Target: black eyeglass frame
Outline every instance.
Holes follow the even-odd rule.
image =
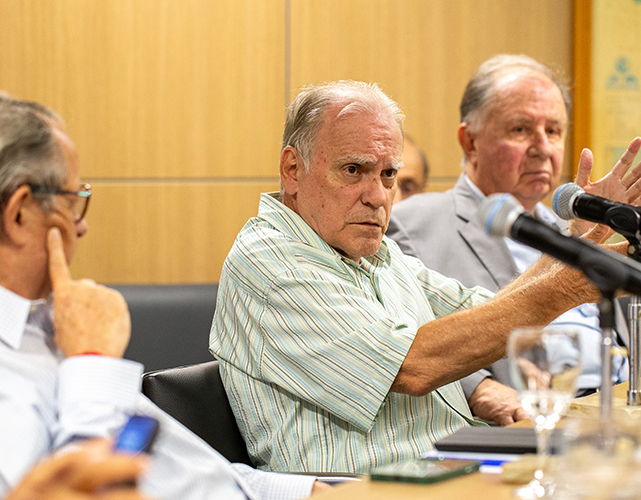
[[[70,195],[85,199],[83,208],[80,214],[76,216],[75,223],[77,223],[84,219],[88,210],[89,203],[91,198],[92,192],[90,184],[85,183],[80,190],[76,191],[65,190],[57,188],[52,188],[45,186],[29,184],[30,189],[33,194],[52,195]]]

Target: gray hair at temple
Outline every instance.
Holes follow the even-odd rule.
[[[350,102],[339,114],[339,116],[356,111],[362,111],[375,113],[382,112],[389,114],[397,123],[402,135],[402,125],[405,117],[398,104],[385,94],[376,83],[369,83],[346,80],[305,86],[288,107],[281,151],[288,146],[293,147],[300,154],[305,166],[305,171],[309,173],[309,166],[314,150],[316,136],[322,125],[325,115],[324,111],[332,104],[344,102]]]
[[[497,77],[512,70],[529,69],[548,77],[560,90],[565,106],[568,117],[571,111],[571,101],[567,87],[562,83],[561,78],[556,72],[528,56],[524,55],[517,55],[501,54],[491,58],[482,64],[468,82],[460,104],[460,123],[467,122],[473,132],[478,132],[491,108],[495,96]]]
[[[52,188],[60,188],[66,180],[67,174],[66,163],[52,131],[52,126],[64,127],[61,118],[52,110],[37,103],[14,99],[4,92],[0,92],[0,214],[2,214],[10,198],[19,187],[26,184],[32,184]],[[53,195],[38,195],[38,199],[44,210],[49,211],[53,205]],[[4,233],[3,222],[0,218],[0,231]]]

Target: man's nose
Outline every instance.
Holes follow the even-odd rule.
[[[392,195],[392,190],[383,185],[382,179],[377,175],[376,177],[366,182],[365,188],[361,198],[363,203],[374,208],[379,208],[383,206],[388,202]]]
[[[553,153],[553,146],[547,133],[546,129],[542,129],[536,131],[533,135],[531,144],[528,150],[528,154],[532,156],[537,156],[543,159],[549,158]]]

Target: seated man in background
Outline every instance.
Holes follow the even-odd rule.
[[[371,467],[411,458],[433,449],[434,442],[462,427],[484,424],[474,421],[458,380],[504,356],[508,334],[514,327],[549,323],[558,315],[582,303],[598,300],[599,294],[580,273],[546,257],[495,296],[480,286],[469,290],[456,281],[426,268],[417,258],[404,255],[393,241],[385,237],[396,187],[396,174],[402,166],[402,113],[397,105],[374,84],[344,81],[306,87],[288,107],[280,163],[281,193],[262,193],[258,213],[241,230],[223,266],[216,309],[210,337],[210,349],[220,362],[222,378],[251,458],[259,467],[274,470],[367,472]]]
[[[147,461],[145,456],[118,454],[111,451],[109,441],[105,440],[101,442],[87,442],[78,450],[45,459],[34,468],[4,500],[146,500],[137,490],[135,481],[146,468]]]
[[[452,277],[469,287],[479,285],[493,291],[499,290],[539,259],[542,253],[508,238],[496,238],[488,236],[478,221],[477,210],[485,196],[502,192],[511,193],[530,212],[543,221],[566,229],[568,225],[540,202],[558,185],[561,174],[570,106],[567,89],[549,68],[526,56],[498,55],[483,63],[467,84],[460,107],[461,121],[457,134],[464,154],[464,170],[454,188],[444,193],[421,194],[394,207],[387,235],[398,243],[403,252],[420,258],[427,267]],[[488,370],[482,370],[462,380],[463,388],[473,410],[480,405],[494,407],[492,418],[502,425],[513,422],[508,401],[516,402],[516,392],[504,386],[510,384],[507,360],[496,361]],[[558,317],[554,324],[572,325],[579,331],[582,348],[582,372],[577,387],[583,392],[596,390],[600,385],[600,332],[597,304],[584,304]],[[632,162],[640,144],[636,139],[613,173],[623,175]],[[626,358],[619,355],[613,361],[615,368],[613,381],[627,380]],[[590,160],[581,163],[576,181],[589,192]],[[625,181],[625,187],[631,186],[641,173],[638,166]]]
[[[80,175],[76,150],[56,113],[40,105],[0,96],[0,281],[0,496],[17,484],[35,462],[61,446],[77,439],[108,435],[123,425],[128,414],[139,413],[157,418],[161,423],[148,470],[139,480],[140,492],[156,498],[182,500],[209,498],[241,499],[298,498],[309,495],[315,481],[313,477],[270,475],[241,464],[231,464],[191,432],[156,407],[140,393],[142,364],[121,359],[130,337],[130,318],[124,298],[116,292],[87,280],[73,281],[68,266],[74,254],[78,238],[87,232],[85,217],[90,193],[89,186],[80,186]],[[52,320],[49,298],[53,289],[55,310]]]
[[[428,184],[429,172],[429,165],[425,153],[417,146],[412,138],[405,134],[404,138],[402,158],[403,168],[397,173],[397,190],[393,202],[395,204],[416,194],[424,192]]]

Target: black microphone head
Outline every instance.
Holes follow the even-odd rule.
[[[570,220],[576,218],[576,216],[573,210],[574,201],[577,196],[584,193],[584,190],[575,183],[567,183],[560,186],[553,193],[551,201],[553,209],[559,217],[565,220]]]
[[[480,224],[485,230],[488,235],[495,236],[510,236],[512,226],[517,218],[524,210],[523,206],[512,195],[505,193],[498,193],[489,196],[484,200],[479,207],[478,214]]]

